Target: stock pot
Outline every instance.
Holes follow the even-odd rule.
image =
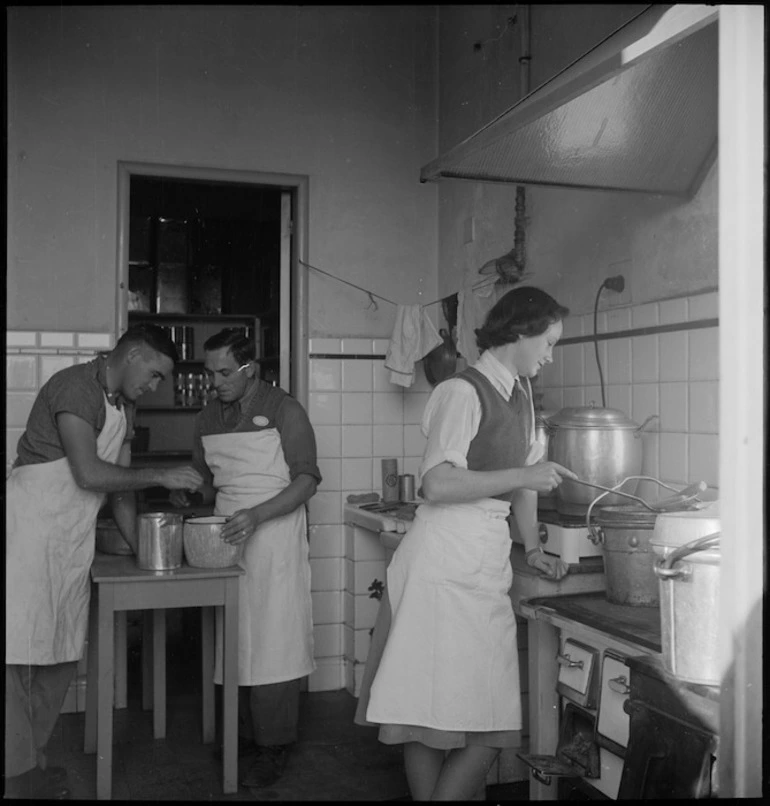
[[[640,474],[642,465],[642,442],[640,435],[649,418],[640,426],[620,410],[591,406],[564,408],[548,419],[549,447],[548,458],[565,466],[586,482],[611,487],[618,485],[626,477]],[[556,490],[557,508],[567,511],[572,507],[585,510],[596,496],[595,491],[565,479]],[[620,496],[611,494],[602,499],[601,506],[622,505],[627,501]],[[623,486],[624,490],[633,494],[638,482],[634,480]]]

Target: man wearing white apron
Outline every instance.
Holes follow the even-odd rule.
[[[34,403],[25,430],[17,446],[18,455],[6,484],[6,683],[5,768],[7,797],[68,798],[65,771],[47,767],[44,751],[84,649],[89,607],[89,571],[95,548],[95,524],[105,493],[109,493],[115,519],[125,539],[135,548],[135,501],[130,491],[158,485],[195,489],[203,478],[191,468],[130,469],[130,440],[133,435],[134,400],[146,390],[153,389],[171,372],[177,354],[174,345],[164,330],[148,324],[127,331],[110,353],[57,372],[42,387]]]
[[[242,564],[247,572],[239,580],[239,714],[240,754],[252,753],[257,756],[241,778],[243,787],[271,786],[283,773],[291,745],[296,741],[297,733],[300,679],[314,670],[310,571],[305,506],[320,481],[313,429],[302,405],[281,389],[257,378],[254,343],[237,330],[225,329],[204,343],[205,367],[217,397],[197,416],[192,465],[204,475],[204,503],[215,499],[215,514],[230,516],[223,530],[223,539],[232,544],[246,543]],[[214,682],[222,683],[222,624],[218,618]],[[177,491],[170,499],[178,506],[190,505],[185,493]]]

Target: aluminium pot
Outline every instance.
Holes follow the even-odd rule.
[[[183,555],[183,515],[166,512],[149,512],[137,516],[137,540],[138,544],[137,565],[140,569],[158,572],[172,571],[181,567]]]
[[[701,510],[659,514],[651,543],[657,559],[654,568],[659,585],[662,659],[667,672],[686,682],[715,686],[720,685],[719,640],[720,570],[721,563],[719,502],[714,502]]]
[[[548,458],[571,470],[583,481],[612,488],[629,476],[639,475],[642,467],[643,447],[640,433],[646,422],[641,427],[618,409],[591,406],[563,408],[548,420],[549,438]],[[556,490],[557,508],[571,514],[584,512],[597,495],[592,489],[564,479]],[[601,506],[621,505],[628,500],[618,495],[610,494],[602,499]],[[624,490],[633,494],[638,484],[635,480],[624,485]]]
[[[603,545],[607,600],[612,603],[629,606],[654,607],[659,604],[659,588],[654,569],[655,554],[651,545],[657,514],[635,504],[605,507],[597,511],[595,523],[597,528],[590,529]]]
[[[228,518],[221,516],[192,517],[185,520],[183,532],[184,555],[187,562],[191,567],[202,568],[225,568],[238,564],[242,558],[245,543],[233,545],[222,540],[222,529]]]

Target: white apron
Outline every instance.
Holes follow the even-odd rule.
[[[398,546],[387,572],[387,588],[393,613],[389,635],[372,685],[366,719],[372,723],[421,726],[448,731],[520,731],[522,723],[516,622],[509,595],[512,582],[510,531],[505,518],[509,508],[500,502],[500,506],[477,506],[472,504],[422,505],[416,511],[415,521]],[[532,441],[524,465],[534,464],[543,457],[543,444]]]
[[[89,574],[95,550],[95,529],[98,512],[104,499],[104,494],[82,489],[76,484],[67,457],[55,461],[18,467],[11,472],[6,483],[7,506],[6,515],[6,664],[47,665],[80,660],[83,651],[87,628],[90,595]],[[126,415],[108,403],[105,396],[106,419],[97,441],[97,456],[105,462],[116,463],[126,432]]]
[[[242,564],[247,573],[239,579],[239,645],[238,674],[240,686],[264,685],[300,678],[314,671],[312,611],[309,554],[304,505],[291,512],[260,525],[246,543]],[[217,490],[215,514],[227,516],[270,500],[291,483],[278,431],[272,428],[253,432],[209,435],[202,438],[205,460],[213,475],[213,484]],[[222,619],[217,613],[215,683],[222,684]]]

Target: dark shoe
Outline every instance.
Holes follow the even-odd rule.
[[[246,739],[239,737],[238,742],[238,759],[253,755],[258,752],[259,746],[251,739]],[[221,763],[223,760],[223,748],[220,744],[214,751],[214,758]]]
[[[291,745],[261,746],[256,759],[240,782],[242,786],[249,788],[262,788],[270,786],[280,779],[285,769],[288,759]]]
[[[13,799],[57,800],[70,799],[70,793],[67,783],[67,772],[62,768],[54,767],[43,770],[37,767],[21,775],[6,778],[6,798]]]

